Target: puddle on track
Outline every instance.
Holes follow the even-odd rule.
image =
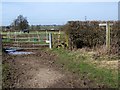
[[[21,51],[16,51],[14,52],[10,52],[7,54],[14,55],[23,55],[34,54],[33,52],[29,52]]]
[[[22,55],[35,54],[32,52],[24,51],[23,49],[19,49],[11,48],[5,48],[7,49],[3,49],[7,54],[12,55]]]

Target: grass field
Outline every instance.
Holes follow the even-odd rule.
[[[91,80],[95,80],[96,82],[97,83],[102,84],[109,87],[113,88],[117,88],[118,86],[118,60],[115,61],[115,65],[114,63],[112,64],[108,64],[106,63],[110,61],[106,61],[105,63],[102,63],[102,60],[97,62],[93,64],[94,63],[89,63],[91,62],[95,62],[96,60],[95,61],[92,57],[92,54],[88,54],[88,52],[84,52],[84,54],[82,50],[81,52],[75,51],[69,51],[61,49],[53,49],[52,52],[57,54],[58,58],[60,59],[55,62],[58,64],[59,64],[63,65],[64,69],[65,69],[74,73],[77,73],[78,75],[82,75],[83,77],[88,78]],[[106,67],[102,67],[101,65],[106,65]],[[115,66],[117,67],[114,67]]]

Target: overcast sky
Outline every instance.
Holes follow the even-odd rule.
[[[87,18],[87,20],[118,20],[118,3],[116,2],[8,2],[4,0],[4,2],[2,2],[2,25],[10,25],[13,20],[17,18],[18,15],[22,15],[28,19],[30,25],[33,24],[64,24],[68,22],[66,21],[75,20],[85,20],[85,15]]]

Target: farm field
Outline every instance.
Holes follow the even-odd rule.
[[[118,60],[114,59],[108,60],[103,60],[97,61],[99,60],[94,60],[94,58],[92,58],[92,52],[86,52],[83,50],[72,51],[68,51],[61,49],[54,49],[50,50],[46,48],[47,49],[42,49],[42,48],[38,50],[33,50],[34,54],[28,55],[24,55],[24,58],[22,55],[14,56],[3,54],[3,74],[3,87],[20,88],[117,88],[118,86]]]
[[[46,40],[49,40],[49,33],[36,31],[34,32],[27,33],[15,32],[17,33],[13,32],[5,33],[7,32],[2,32],[3,37],[2,42],[3,47],[6,48],[4,47],[24,48],[24,51],[29,51],[34,53],[30,55],[11,55],[4,53],[3,54],[3,87],[6,88],[58,88],[117,88],[118,86],[118,65],[119,57],[113,56],[111,57],[113,58],[108,58],[108,56],[95,56],[97,52],[92,50],[88,51],[83,48],[82,49],[74,50],[69,50],[61,48],[54,48],[50,49],[48,48],[49,44],[50,43],[46,43]],[[59,32],[50,32],[55,36],[51,37],[54,38],[53,41],[59,38],[61,40],[65,40],[63,39],[64,35],[62,31],[59,37]]]
[[[42,31],[38,30],[33,30],[35,31],[30,31],[29,34],[34,34],[38,33],[39,34],[44,33],[42,34],[49,33],[58,33],[60,31],[45,31],[47,30]],[[27,34],[22,32],[16,31],[17,32],[11,31],[7,31],[5,32],[6,31],[0,33],[4,35],[11,34],[11,35],[18,34]],[[62,33],[62,32],[61,31],[61,33]]]

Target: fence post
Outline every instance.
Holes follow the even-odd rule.
[[[53,34],[49,33],[49,48],[52,49],[52,35]]]
[[[110,27],[109,23],[107,23],[106,30],[106,46],[108,50],[109,53],[110,50]]]
[[[66,38],[66,42],[68,48],[69,46],[69,38],[68,34],[65,34]]]

